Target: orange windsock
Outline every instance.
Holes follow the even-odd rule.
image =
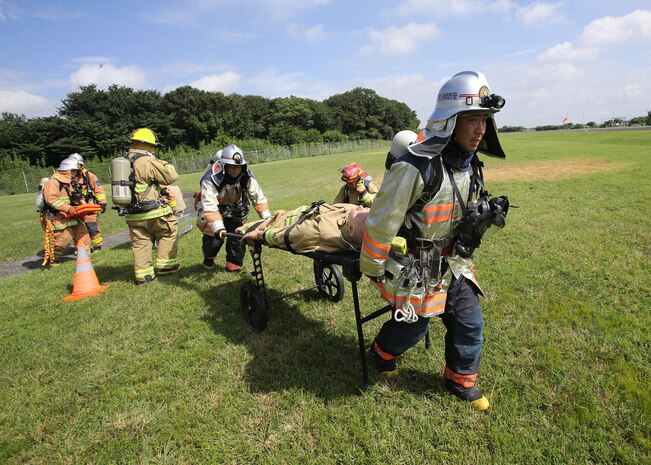
[[[568,117],[565,117],[564,119],[563,117],[562,124],[569,123],[570,121]]]
[[[96,295],[108,289],[108,285],[104,286],[100,285],[89,256],[87,248],[78,242],[77,247],[76,270],[73,279],[73,290],[71,294],[63,299],[67,301],[77,300]]]

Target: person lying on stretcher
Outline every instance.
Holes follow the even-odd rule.
[[[249,246],[253,246],[255,241],[263,241],[267,246],[285,249],[295,253],[306,253],[316,251],[327,253],[334,253],[350,251],[358,251],[363,239],[364,224],[369,208],[350,204],[328,204],[323,201],[318,201],[309,206],[303,206],[291,211],[279,210],[270,218],[250,224],[246,224],[237,229],[237,233],[244,234],[243,239]]]

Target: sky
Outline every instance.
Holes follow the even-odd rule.
[[[293,96],[319,100],[360,87],[371,88],[381,96],[403,102],[416,112],[422,127],[433,110],[439,88],[448,78],[463,70],[481,71],[486,75],[491,91],[506,98],[506,106],[496,117],[498,127],[556,125],[568,118],[572,123],[602,122],[617,117],[646,116],[651,106],[651,0],[568,0],[555,2],[503,0],[259,0],[0,0],[0,110],[32,117],[55,115],[63,99],[83,85],[94,84],[103,89],[112,84],[165,93],[186,84],[202,90],[272,98]]]

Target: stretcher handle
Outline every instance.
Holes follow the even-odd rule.
[[[241,234],[228,232],[224,229],[219,232],[219,238],[222,239],[228,238],[231,239],[238,240],[242,241],[243,235]]]

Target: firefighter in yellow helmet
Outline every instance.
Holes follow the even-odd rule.
[[[174,166],[165,161],[159,159],[154,155],[158,142],[156,135],[149,128],[139,128],[130,135],[130,147],[126,157],[132,163],[133,187],[132,202],[126,207],[125,218],[129,228],[133,254],[135,279],[136,284],[143,284],[154,280],[156,276],[170,274],[178,271],[180,267],[177,259],[178,249],[178,222],[164,190],[164,185],[170,185],[179,178]],[[152,257],[153,242],[157,244],[155,267]]]
[[[106,194],[102,185],[96,175],[85,167],[84,160],[82,156],[78,153],[74,153],[67,157],[77,161],[79,166],[78,175],[72,182],[73,186],[80,190],[86,203],[93,203],[101,206],[101,213],[105,213],[107,205]],[[98,223],[99,213],[86,214],[83,219],[89,233],[91,242],[91,247],[93,251],[101,250],[103,243],[103,238],[101,230]]]
[[[76,211],[84,202],[81,192],[75,190],[71,184],[73,179],[78,175],[78,165],[76,160],[65,158],[55,172],[43,185],[42,192],[45,205],[40,214],[41,223],[46,233],[51,235],[53,239],[53,250],[45,250],[46,255],[43,265],[50,261],[50,266],[56,266],[60,264],[60,258],[69,245],[90,247],[90,239],[80,214]]]
[[[335,198],[333,203],[348,203],[370,207],[378,191],[378,189],[372,181],[372,178],[365,172],[361,168],[357,163],[352,163],[343,167],[341,171],[342,175],[341,178],[345,183],[340,190]]]

